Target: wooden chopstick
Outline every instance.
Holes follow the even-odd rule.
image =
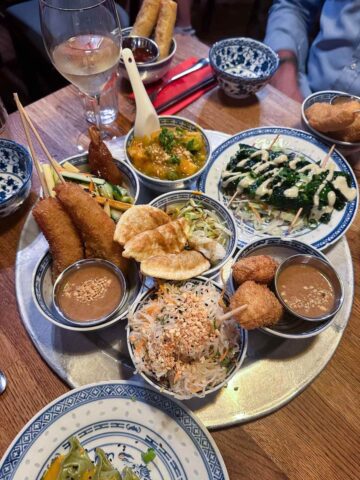
[[[244,304],[230,311],[219,317],[218,316],[218,321],[222,322],[223,321],[227,320],[233,316],[234,314],[239,313],[247,308],[249,306],[246,304]]]
[[[327,163],[333,152],[336,146],[337,145],[333,144],[330,149],[326,156],[324,158],[321,164],[321,168],[324,168],[327,164]]]
[[[19,112],[22,113],[27,122],[44,152],[48,159],[51,165],[59,177],[62,183],[66,183],[58,167],[58,163],[53,158],[44,143],[32,122],[31,119],[21,103],[19,99],[17,94],[14,94],[15,101],[17,105]]]
[[[14,93],[14,99],[19,111],[20,116],[23,127],[27,140],[30,149],[31,155],[35,165],[42,189],[44,197],[47,197],[51,194],[48,190],[40,162],[34,149],[29,130],[27,122],[24,116],[23,110],[20,105],[21,105],[18,97],[17,93]]]

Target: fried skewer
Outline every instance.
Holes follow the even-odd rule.
[[[32,213],[38,225],[48,242],[50,251],[52,256],[52,273],[54,281],[62,271],[75,262],[84,258],[84,254],[82,242],[79,234],[73,224],[71,219],[57,199],[49,196],[51,194],[48,190],[44,177],[41,164],[35,152],[28,127],[26,119],[17,94],[14,94],[15,101],[18,107],[20,116],[27,140],[41,185],[43,198],[40,199],[33,209]]]

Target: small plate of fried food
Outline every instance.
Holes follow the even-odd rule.
[[[346,155],[360,150],[360,98],[340,91],[321,91],[312,94],[305,99],[302,105],[302,117],[303,121],[310,131],[330,144],[335,144],[337,149]]]
[[[66,329],[83,331],[99,329],[112,324],[126,316],[129,305],[133,303],[141,288],[141,279],[136,263],[123,257],[122,248],[114,239],[115,223],[125,211],[131,209],[139,194],[139,185],[136,175],[128,165],[114,161],[96,129],[90,129],[90,142],[89,153],[66,160],[59,166],[51,158],[51,166],[46,164],[39,165],[35,158],[43,190],[43,196],[33,208],[32,215],[49,245],[49,249],[40,260],[34,271],[33,280],[33,297],[35,305],[43,316],[56,325]],[[72,265],[85,259],[98,259],[110,262],[122,272],[126,282],[126,289],[121,307],[104,322],[95,325],[85,322],[77,326],[67,321],[55,307],[53,299],[54,283],[61,274]],[[91,287],[90,282],[84,279],[81,284],[82,292]],[[92,297],[98,293],[86,291]]]
[[[123,38],[133,37],[153,40],[158,48],[159,55],[155,60],[144,62],[149,53],[148,49],[141,47],[137,47],[133,52],[142,81],[146,84],[154,82],[161,79],[168,71],[170,67],[177,48],[176,42],[173,36],[177,13],[177,3],[172,0],[144,0],[133,26],[128,28],[122,29]],[[124,63],[121,58],[119,65],[121,71],[126,78],[128,77]],[[133,45],[138,45],[135,41]]]
[[[260,329],[275,336],[292,339],[302,339],[317,335],[330,326],[335,316],[322,321],[307,321],[291,314],[289,309],[285,308],[284,301],[278,297],[274,282],[279,266],[287,259],[296,255],[303,255],[322,260],[330,265],[324,254],[313,247],[294,239],[285,240],[278,237],[268,238],[269,239],[258,240],[248,245],[236,255],[230,271],[227,272],[229,290],[233,292],[230,296],[229,310],[234,312],[234,318],[242,327],[248,330]],[[308,297],[311,293],[309,286],[305,286]]]
[[[236,224],[233,218],[224,206],[200,192],[186,191],[163,194],[148,205],[137,205],[125,212],[117,224],[114,238],[124,248],[123,257],[139,261],[141,273],[146,276],[164,280],[174,280],[181,281],[190,279],[199,275],[205,275],[210,276],[217,272],[221,267],[233,254],[237,244]]]

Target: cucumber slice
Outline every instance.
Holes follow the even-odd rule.
[[[95,177],[91,177],[78,173],[67,172],[63,170],[62,169],[61,173],[63,177],[68,179],[89,183],[92,181],[94,184],[103,185],[107,182],[103,179],[102,179]]]

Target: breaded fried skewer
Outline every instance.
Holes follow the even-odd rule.
[[[108,260],[116,265],[126,274],[128,269],[128,261],[122,255],[122,248],[118,243],[113,240],[115,229],[115,224],[111,219],[90,195],[87,194],[79,185],[72,183],[67,183],[63,184],[59,184],[55,189],[58,198],[80,233],[85,246],[85,253],[86,257],[95,258],[100,258]]]
[[[60,273],[73,263],[84,258],[84,252],[81,238],[74,225],[70,217],[57,199],[49,197],[39,200],[31,212],[49,244],[49,248],[52,256],[52,270],[54,281]]]
[[[32,212],[37,223],[49,244],[49,248],[52,255],[52,273],[54,281],[60,273],[74,262],[84,258],[84,253],[81,239],[71,219],[57,199],[49,197],[49,194],[40,163],[35,151],[33,145],[28,127],[27,118],[24,114],[24,110],[18,98],[17,94],[13,94],[19,110],[20,116],[27,140],[43,191],[43,196],[35,206]]]

